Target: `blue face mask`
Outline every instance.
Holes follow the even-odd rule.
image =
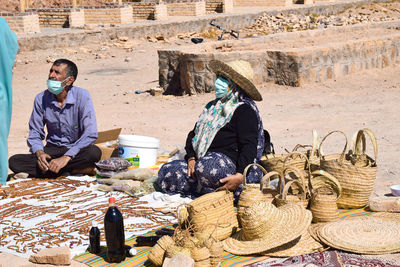
[[[223,78],[220,77],[219,76],[215,82],[214,86],[216,99],[219,99],[225,96],[228,92],[228,87],[230,83],[229,81]]]
[[[54,80],[48,79],[47,82],[47,86],[49,91],[55,95],[57,95],[63,91],[65,87],[66,86],[62,86],[62,82],[63,83],[70,77],[68,77],[61,81]]]

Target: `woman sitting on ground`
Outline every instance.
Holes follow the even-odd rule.
[[[185,160],[176,160],[163,165],[158,173],[158,183],[163,192],[171,194],[178,194],[193,198],[223,188],[233,191],[237,200],[242,188],[243,172],[247,165],[258,161],[262,156],[265,144],[263,126],[259,112],[253,100],[261,101],[262,97],[252,82],[253,78],[253,71],[249,62],[238,60],[227,63],[213,60],[209,66],[216,75],[215,90],[216,99],[206,105],[194,128],[188,135],[185,148],[186,152]],[[261,181],[262,173],[258,170],[253,170],[248,173],[246,182],[255,183]]]

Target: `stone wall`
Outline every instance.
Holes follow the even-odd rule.
[[[358,72],[364,69],[381,68],[400,63],[400,34],[393,34],[386,36],[373,36],[367,39],[361,39],[344,42],[340,42],[313,46],[287,49],[278,49],[270,48],[253,50],[241,49],[234,49],[249,47],[274,41],[297,40],[303,35],[323,36],[330,33],[345,31],[349,31],[353,28],[363,29],[364,25],[357,25],[349,27],[342,27],[320,30],[276,34],[257,38],[245,39],[234,41],[223,41],[183,47],[177,50],[171,49],[159,50],[159,83],[167,94],[181,95],[208,92],[213,91],[213,83],[215,76],[210,70],[208,66],[209,61],[213,59],[228,61],[240,59],[250,62],[254,70],[254,81],[256,85],[265,82],[274,82],[280,84],[294,86],[300,86],[307,83],[318,82]],[[375,24],[370,27],[400,27],[400,21]],[[224,48],[232,48],[231,52],[220,52]]]
[[[292,5],[293,1],[293,0],[250,0],[233,0],[234,2],[234,6],[288,6]]]
[[[4,13],[0,12],[0,16],[4,18],[7,22],[8,23],[11,30],[16,33],[36,33],[40,32],[39,19],[39,18],[38,14],[34,12],[14,13]]]
[[[152,2],[148,1],[143,1],[145,2],[135,2],[131,3],[133,12],[133,19],[154,20],[158,20],[167,18],[167,7],[165,3]]]
[[[206,13],[206,4],[204,0],[166,0],[167,10],[168,17],[169,16],[198,16],[205,15]]]
[[[103,23],[116,24],[133,23],[133,15],[132,6],[106,6],[86,7],[85,5],[84,9],[85,23],[88,24],[96,24]]]
[[[229,13],[233,11],[233,0],[206,0],[206,13],[210,13],[214,12],[221,13]]]
[[[39,23],[40,27],[61,28],[66,28],[71,27],[71,22],[73,23],[72,27],[80,27],[84,25],[84,15],[83,10],[78,9],[66,8],[48,8],[46,9],[29,9],[30,12],[36,12],[39,17]],[[73,17],[71,20],[71,16]]]

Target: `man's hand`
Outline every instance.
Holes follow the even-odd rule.
[[[238,186],[242,183],[243,179],[243,175],[240,173],[236,173],[236,174],[228,176],[222,179],[220,179],[220,183],[225,184],[217,189],[217,190],[224,189],[228,189],[229,191],[233,191],[237,189]]]
[[[71,157],[65,155],[58,158],[51,160],[49,166],[49,170],[55,173],[57,173],[63,168],[64,168],[71,159]]]
[[[193,176],[195,172],[195,165],[196,161],[195,158],[192,158],[188,159],[188,173],[187,173],[189,177],[196,178]]]
[[[52,159],[51,158],[51,156],[46,153],[42,150],[38,150],[36,153],[38,160],[37,162],[40,169],[46,172],[47,171],[49,170],[49,164],[48,160]]]

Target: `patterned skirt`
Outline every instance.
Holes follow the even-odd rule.
[[[159,169],[157,182],[163,192],[170,194],[180,194],[185,197],[195,198],[201,195],[212,192],[223,185],[218,181],[221,179],[236,173],[236,166],[229,157],[221,153],[211,152],[207,152],[205,156],[197,160],[195,166],[195,173],[192,178],[188,176],[188,166],[186,160],[176,160],[165,164]],[[262,172],[258,169],[255,171],[253,170],[248,173],[246,181],[249,183],[259,183],[262,177]],[[237,200],[242,190],[242,184],[234,191],[235,200]]]

